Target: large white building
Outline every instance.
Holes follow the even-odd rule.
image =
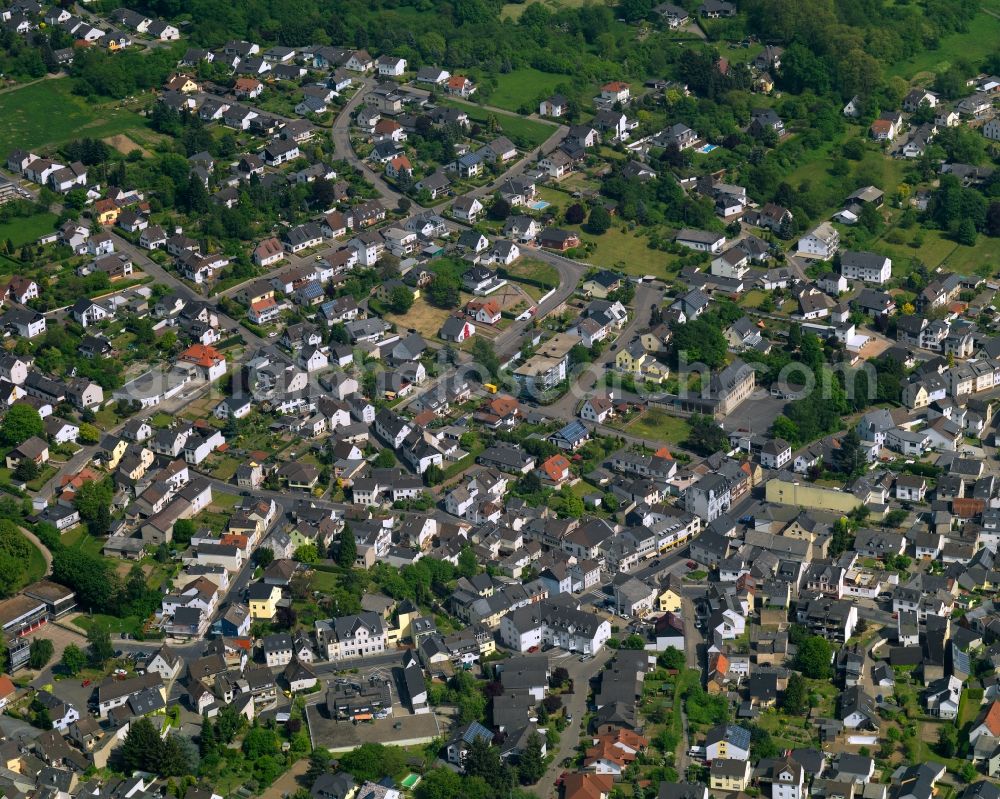
[[[518,652],[526,652],[531,648],[549,644],[571,651],[593,654],[599,651],[611,635],[610,623],[596,615],[560,603],[544,601],[523,607],[504,616],[500,623],[500,636],[504,645]]]
[[[870,252],[854,251],[846,251],[841,254],[841,274],[848,280],[857,280],[880,285],[888,282],[892,275],[892,264],[891,259],[885,256]]]
[[[828,260],[836,253],[839,246],[839,233],[829,222],[823,222],[798,240],[798,254],[805,256]]]
[[[374,612],[363,612],[359,614],[315,622],[316,637],[320,651],[324,652],[327,660],[333,661],[360,657],[385,651],[387,642],[387,632],[382,618]]]

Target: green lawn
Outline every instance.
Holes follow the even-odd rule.
[[[916,257],[932,270],[940,267],[962,273],[968,272],[983,275],[989,274],[994,276],[1000,273],[1000,250],[995,245],[993,239],[980,235],[975,246],[960,245],[945,236],[942,231],[916,227],[903,231],[906,240],[901,244],[890,243],[884,235],[873,248],[893,258],[893,276],[898,279],[905,276],[909,270],[909,260]],[[919,233],[920,247],[911,246]]]
[[[92,554],[100,555],[103,548],[103,543],[98,539],[90,535],[82,524],[61,535],[61,540],[64,547]]]
[[[115,103],[93,104],[71,92],[72,85],[70,79],[51,79],[0,95],[0,152],[8,152],[16,148],[31,149],[53,146],[81,137],[101,138],[148,128],[145,120],[136,113],[116,107]]]
[[[690,426],[686,420],[666,413],[657,409],[647,411],[623,428],[628,434],[650,439],[652,443],[680,444],[687,439],[690,432]]]
[[[86,632],[96,625],[100,625],[106,628],[113,636],[118,633],[127,632],[134,637],[141,636],[143,624],[141,619],[135,616],[123,618],[115,617],[103,614],[95,614],[91,615],[81,615],[74,619],[72,623]]]
[[[584,260],[598,266],[617,268],[628,275],[641,276],[651,274],[661,278],[666,277],[673,261],[677,259],[676,255],[650,248],[646,236],[636,231],[625,232],[618,226],[613,226],[607,232],[599,236],[592,235],[577,228],[582,242],[593,244],[594,249]]]
[[[559,282],[558,272],[551,264],[528,257],[522,257],[505,269],[509,276],[516,280],[521,278],[538,282],[551,288],[558,286]]]
[[[529,149],[533,149],[539,145],[555,132],[555,125],[518,116],[499,113],[478,106],[472,103],[462,102],[451,100],[443,100],[442,103],[460,108],[466,112],[470,121],[482,124],[488,122],[491,118],[495,119],[502,132],[510,138],[516,145]]]
[[[232,510],[238,504],[240,497],[236,494],[213,492],[213,498],[210,506],[213,510],[220,511]]]
[[[217,464],[212,468],[211,473],[216,479],[227,482],[234,476],[240,463],[236,458],[226,456],[219,459]]]
[[[522,68],[496,77],[497,87],[488,97],[488,104],[516,112],[523,106],[529,106],[532,112],[537,112],[537,101],[540,96],[547,96],[553,93],[557,84],[567,81],[567,76],[547,73],[531,68]]]
[[[972,63],[977,63],[995,51],[1000,37],[1000,19],[982,10],[971,22],[967,32],[957,33],[942,38],[937,49],[927,49],[907,60],[898,63],[889,68],[888,76],[899,76],[912,80],[923,73],[938,73],[946,70],[959,59]]]
[[[549,9],[553,11],[565,8],[570,8],[579,7],[585,4],[589,0],[528,0],[528,2],[514,3],[505,3],[501,10],[501,19],[508,19],[517,20],[528,6],[533,2],[538,1],[544,2],[545,6]]]
[[[331,572],[321,571],[317,569],[313,573],[310,579],[310,585],[312,589],[327,594],[331,593],[339,586],[339,580],[337,575]]]
[[[14,247],[20,247],[28,243],[33,243],[43,235],[53,232],[58,218],[56,214],[48,213],[40,213],[29,217],[17,218],[0,225],[0,241],[10,240]],[[4,95],[0,95],[1,101]]]

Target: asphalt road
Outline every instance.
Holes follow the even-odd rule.
[[[534,788],[536,795],[548,797],[555,792],[555,783],[561,773],[569,769],[561,765],[563,760],[574,753],[581,740],[582,731],[581,722],[586,712],[590,681],[605,665],[612,658],[613,651],[605,647],[596,656],[581,664],[578,655],[552,656],[550,662],[552,666],[566,668],[574,684],[574,694],[563,695],[564,705],[567,715],[574,718],[561,734],[551,762],[543,776]]]

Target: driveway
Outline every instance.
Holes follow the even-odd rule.
[[[614,652],[605,647],[593,658],[581,664],[578,655],[554,656],[550,659],[552,667],[565,667],[574,683],[574,694],[563,695],[566,713],[573,716],[573,720],[562,732],[551,763],[543,776],[533,789],[537,796],[547,797],[555,793],[555,782],[560,774],[568,769],[560,765],[564,758],[574,754],[582,735],[581,723],[587,709],[587,704],[590,688],[589,683],[591,678],[599,672],[611,658]]]

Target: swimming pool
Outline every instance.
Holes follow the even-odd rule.
[[[699,148],[698,148],[697,152],[707,154],[711,152],[719,146],[711,144],[706,144]]]
[[[407,777],[402,780],[401,784],[404,789],[411,790],[421,781],[421,777],[417,774],[411,772]]]
[[[541,211],[548,207],[549,207],[550,203],[544,200],[540,200],[531,204],[530,206],[532,209]]]

